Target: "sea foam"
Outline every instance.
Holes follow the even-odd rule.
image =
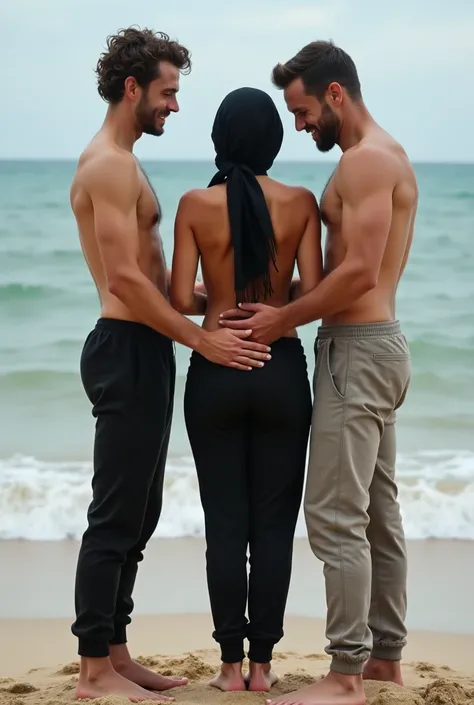
[[[86,526],[86,513],[91,497],[91,464],[86,462],[48,462],[25,456],[16,456],[0,461],[0,539],[52,540],[80,538]],[[399,488],[399,497],[407,538],[415,539],[440,538],[474,539],[474,453],[469,451],[425,452],[399,455],[397,468]],[[193,458],[170,458],[167,466],[162,515],[155,533],[156,537],[202,536],[205,531]],[[296,535],[302,537],[306,535],[303,515],[300,511]]]

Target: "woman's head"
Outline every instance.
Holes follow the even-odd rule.
[[[262,90],[245,87],[230,92],[225,98],[217,111],[212,130],[212,138],[216,152],[216,164],[219,169],[225,169],[227,164],[236,164],[247,167],[256,174],[265,174],[271,167],[280,150],[283,139],[283,126],[277,109],[271,97]]]
[[[228,94],[218,109],[212,131],[212,138],[216,152],[215,162],[218,170],[208,186],[226,183],[228,212],[234,255],[235,289],[238,301],[257,301],[260,296],[267,297],[273,293],[270,270],[270,263],[276,268],[276,243],[271,219],[262,189],[256,177],[267,173],[279,152],[283,138],[283,126],[274,102],[266,92],[251,88],[241,88]]]

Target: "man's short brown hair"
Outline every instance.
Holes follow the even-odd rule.
[[[96,67],[99,94],[107,103],[116,104],[122,100],[124,93],[124,82],[127,77],[134,77],[139,86],[145,89],[154,80],[159,77],[159,65],[163,60],[171,63],[183,73],[189,73],[191,69],[190,52],[183,46],[163,32],[155,32],[147,28],[142,29],[130,27],[120,30],[117,34],[107,37],[107,50],[101,54]]]
[[[361,99],[361,88],[356,67],[351,57],[343,50],[330,41],[320,41],[312,42],[305,46],[292,58],[283,64],[279,63],[274,68],[272,74],[272,80],[275,86],[281,89],[286,88],[295,78],[301,78],[307,94],[315,95],[319,99],[323,97],[330,84],[336,82],[345,88],[350,97],[356,101]]]

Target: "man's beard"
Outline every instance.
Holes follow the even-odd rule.
[[[321,118],[316,126],[317,132],[315,141],[317,147],[320,152],[327,152],[333,149],[339,139],[340,127],[340,121],[336,114],[331,110],[327,103],[324,103]]]
[[[169,111],[161,111],[150,107],[144,98],[138,106],[136,115],[139,128],[145,134],[156,136],[161,136],[164,132],[164,126],[157,126],[157,119],[161,117],[165,118],[169,115]]]

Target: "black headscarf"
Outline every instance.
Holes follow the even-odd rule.
[[[216,152],[215,163],[218,169],[208,187],[227,182],[227,201],[234,256],[235,289],[238,301],[256,301],[261,296],[265,298],[272,294],[270,271],[270,260],[275,268],[276,245],[272,223],[264,195],[255,175],[266,175],[281,147],[283,139],[283,126],[275,104],[267,93],[253,88],[240,88],[228,94],[217,111],[212,131],[212,138]]]

